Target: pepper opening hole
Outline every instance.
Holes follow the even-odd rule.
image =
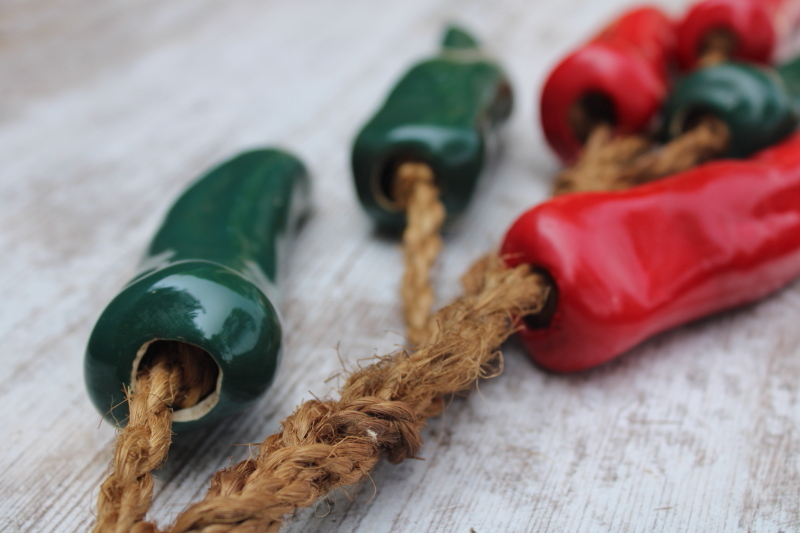
[[[380,199],[392,209],[400,211],[401,207],[395,198],[394,189],[394,183],[397,170],[401,164],[407,161],[411,161],[411,158],[397,158],[387,162],[384,166],[379,176],[379,187]]]
[[[405,207],[401,199],[397,197],[397,178],[400,167],[406,163],[416,163],[430,167],[427,163],[411,156],[401,156],[389,160],[384,166],[378,177],[378,201],[386,208],[397,211],[404,211]],[[435,175],[433,177],[434,183],[438,186]]]
[[[533,269],[544,277],[550,288],[545,302],[541,310],[537,313],[526,315],[522,318],[525,324],[529,329],[543,329],[548,327],[552,321],[557,308],[559,293],[558,288],[553,279],[547,272],[538,268]]]
[[[713,114],[701,109],[695,109],[686,114],[683,119],[680,126],[680,132],[685,133],[690,131],[698,126],[703,122],[713,117]]]
[[[699,62],[701,66],[708,66],[724,62],[734,57],[738,42],[736,35],[725,27],[718,27],[706,33],[699,43],[696,51]]]
[[[617,123],[616,116],[616,111],[613,101],[604,93],[593,91],[585,94],[574,104],[571,107],[569,111],[569,122],[575,134],[581,143],[585,143],[593,130],[597,127],[603,125],[613,126]]]
[[[179,341],[158,339],[146,343],[139,351],[134,365],[132,378],[136,378],[147,372],[158,363],[163,363],[181,371],[181,377],[173,407],[173,420],[178,421],[196,420],[206,414],[218,401],[222,375],[219,366],[208,352],[197,346]]]

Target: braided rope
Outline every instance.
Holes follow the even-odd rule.
[[[592,132],[583,152],[575,165],[560,172],[554,180],[554,195],[574,192],[620,190],[690,169],[723,153],[728,146],[730,134],[726,124],[713,116],[706,115],[695,126],[666,144],[654,150],[644,137],[628,136],[612,138],[611,129],[602,125]]]
[[[97,520],[92,533],[148,533],[156,531],[154,524],[142,522],[152,502],[153,482],[151,471],[159,467],[166,459],[172,433],[173,408],[183,408],[193,406],[215,386],[217,369],[201,363],[206,354],[198,348],[184,343],[172,342],[162,344],[163,350],[156,354],[147,368],[141,370],[128,397],[129,419],[124,429],[118,434],[112,464],[112,472],[102,484],[97,501]]]
[[[129,400],[130,418],[127,425],[118,436],[112,461],[113,473],[102,483],[97,503],[98,517],[93,533],[125,533],[133,530],[134,525],[141,522],[150,506],[153,489],[153,480],[150,471],[160,466],[166,458],[168,448],[171,441],[172,406],[181,376],[180,370],[163,361],[159,361],[150,371],[137,380],[136,393],[131,395]],[[136,531],[148,531],[145,527]]]
[[[553,185],[553,196],[573,192],[609,190],[616,181],[622,169],[636,157],[644,153],[650,148],[651,144],[644,136],[624,136],[614,137],[612,130],[608,125],[601,125],[594,128],[590,134],[582,152],[574,165],[563,170],[556,176]]]
[[[432,325],[431,319],[435,296],[431,281],[431,270],[435,263],[442,247],[441,228],[445,218],[445,210],[434,182],[434,175],[429,166],[423,163],[408,162],[401,165],[396,174],[394,195],[399,205],[406,209],[407,225],[402,237],[405,268],[401,285],[401,296],[408,338],[412,345],[419,346],[430,336]]]
[[[641,184],[660,178],[688,170],[722,154],[727,149],[730,139],[730,133],[725,123],[710,115],[702,117],[697,125],[658,149],[638,157],[621,170],[614,183],[610,185],[610,189],[622,189]]]
[[[394,464],[416,455],[423,443],[419,432],[428,419],[444,409],[443,396],[470,388],[477,378],[497,376],[501,367],[500,344],[517,329],[515,318],[540,310],[549,292],[545,281],[526,266],[509,269],[495,256],[478,262],[463,280],[468,294],[438,312],[433,319],[437,325],[428,344],[413,353],[404,351],[380,358],[373,364],[350,375],[340,392],[340,400],[311,400],[302,404],[282,422],[279,433],[270,436],[260,445],[257,457],[217,472],[204,499],[186,509],[168,531],[175,533],[198,532],[278,532],[285,517],[299,508],[311,506],[320,497],[335,489],[356,483],[365,477],[382,455]]]
[[[515,318],[541,311],[550,289],[546,281],[523,265],[509,271],[498,257],[489,255],[476,262],[462,280],[467,295],[432,316],[434,295],[429,276],[442,245],[440,232],[445,216],[431,169],[426,164],[410,162],[398,167],[393,194],[399,205],[406,209],[408,223],[403,235],[405,269],[401,291],[408,336],[414,346],[430,343],[415,352],[400,351],[352,374],[341,391],[341,400],[310,400],[283,421],[280,432],[267,438],[260,446],[258,456],[216,473],[204,499],[186,509],[168,531],[213,533],[262,531],[278,533],[285,516],[314,503],[321,495],[362,480],[383,454],[394,464],[415,456],[423,443],[419,432],[428,418],[444,410],[444,396],[469,388],[476,379],[497,376],[503,364],[498,347],[516,330]],[[197,347],[171,342],[170,351],[156,355],[148,369],[141,370],[129,399],[130,419],[118,436],[111,473],[102,485],[98,497],[98,519],[92,533],[157,533],[156,525],[143,520],[152,502],[153,482],[151,472],[165,461],[170,443],[173,408],[191,407],[214,388],[217,369],[198,363]],[[655,152],[649,140],[640,136],[614,137],[606,124],[593,128],[578,162],[555,177],[554,195],[577,191],[621,189],[687,169],[724,152],[730,138],[725,124],[706,116],[695,128]],[[715,64],[731,56],[730,35],[711,35],[701,65]]]

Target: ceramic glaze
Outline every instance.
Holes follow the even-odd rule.
[[[512,95],[508,79],[499,65],[484,54],[473,37],[459,28],[451,27],[446,31],[440,54],[412,67],[393,89],[383,105],[362,129],[355,140],[352,151],[352,168],[359,201],[381,229],[400,230],[405,227],[405,213],[392,200],[392,180],[399,165],[408,161],[424,162],[432,168],[449,221],[466,209],[491,150],[493,135],[510,114],[512,106]]]
[[[288,239],[309,207],[309,178],[301,161],[283,151],[264,149],[240,154],[210,171],[183,193],[170,210],[150,246],[137,275],[105,309],[91,334],[85,357],[85,379],[90,398],[98,410],[112,423],[125,423],[128,407],[123,390],[130,385],[136,368],[153,340],[181,341],[201,348],[211,356],[221,370],[216,391],[193,410],[175,411],[173,431],[185,431],[234,414],[255,402],[271,384],[280,358],[282,335],[275,283]]]
[[[758,300],[800,276],[800,133],[745,160],[719,160],[661,180],[621,191],[569,194],[552,199],[524,213],[508,230],[500,252],[510,266],[526,263],[547,272],[557,288],[556,302],[548,322],[522,328],[520,334],[532,358],[546,369],[562,372],[580,371],[609,361],[656,333],[719,311]]]
[[[688,76],[677,85],[664,106],[663,116],[664,124],[663,134],[666,139],[674,138],[683,133],[691,124],[692,118],[704,114],[710,114],[722,120],[727,126],[731,136],[727,155],[733,157],[745,157],[780,140],[793,131],[798,122],[798,115],[793,95],[780,75],[782,71],[756,65],[730,62],[698,70]],[[797,70],[788,65],[782,70],[787,76]]]

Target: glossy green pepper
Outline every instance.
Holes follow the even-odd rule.
[[[154,238],[136,276],[106,308],[94,328],[87,347],[84,366],[87,389],[96,408],[111,421],[123,423],[128,415],[123,388],[129,387],[147,350],[156,341],[179,341],[204,349],[219,368],[216,390],[192,408],[174,411],[173,431],[185,431],[228,416],[253,404],[270,386],[280,357],[282,335],[279,315],[273,304],[277,298],[275,283],[286,242],[309,207],[309,177],[302,163],[290,154],[272,149],[261,149],[239,154],[198,179],[174,204]]]
[[[776,70],[778,74],[784,82],[789,92],[794,97],[796,109],[800,103],[800,57],[776,67]]]
[[[445,33],[440,54],[412,67],[393,89],[383,105],[358,134],[352,149],[352,168],[359,200],[380,228],[400,231],[405,225],[405,214],[392,197],[393,181],[396,170],[402,163],[410,161],[426,163],[432,168],[443,204],[450,218],[462,212],[468,205],[498,127],[511,114],[512,94],[508,79],[499,65],[483,54],[474,38],[459,28],[449,27]]]
[[[798,122],[798,113],[790,87],[782,78],[779,71],[755,65],[739,63],[725,63],[696,71],[677,84],[664,107],[663,135],[668,140],[681,134],[703,115],[710,114],[722,120],[728,127],[731,137],[727,157],[745,157],[780,140],[793,131]]]

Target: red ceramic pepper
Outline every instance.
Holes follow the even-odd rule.
[[[625,13],[588,43],[561,61],[551,73],[544,86],[540,103],[541,122],[547,140],[553,150],[566,162],[574,160],[581,148],[587,132],[578,131],[573,116],[575,106],[582,106],[592,118],[611,122],[619,133],[626,134],[634,133],[646,127],[659,108],[667,90],[667,66],[674,53],[675,40],[674,25],[666,15],[654,7],[642,7]]]
[[[712,31],[726,30],[734,40],[733,60],[769,63],[773,56],[785,3],[789,4],[791,0],[705,0],[694,5],[678,25],[677,30],[678,41],[677,48],[677,56],[680,68],[687,70],[696,67],[702,53],[704,41]]]
[[[720,160],[660,181],[619,192],[572,194],[555,198],[524,213],[509,229],[501,250],[509,265],[528,263],[549,272],[557,288],[556,308],[548,325],[538,329],[526,328],[520,333],[533,359],[545,368],[562,372],[583,370],[610,360],[654,334],[683,323],[763,297],[800,275],[800,133],[762,152],[748,160]]]

